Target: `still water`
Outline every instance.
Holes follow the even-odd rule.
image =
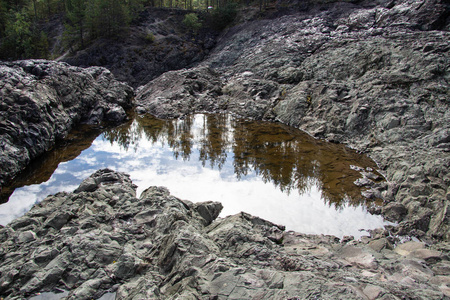
[[[3,190],[2,198],[9,201],[0,205],[0,223],[4,225],[29,210],[31,206],[49,195],[61,191],[73,191],[82,180],[100,168],[109,168],[130,174],[133,181],[138,187],[138,195],[149,186],[167,186],[174,196],[196,202],[212,200],[223,202],[222,217],[243,211],[286,226],[287,230],[294,230],[305,233],[360,236],[365,233],[359,229],[373,229],[387,224],[381,217],[369,214],[366,209],[367,202],[361,195],[362,190],[352,183],[361,176],[354,167],[375,169],[376,165],[368,158],[342,146],[316,140],[299,131],[280,124],[257,122],[234,118],[228,115],[193,115],[181,120],[159,120],[150,116],[138,116],[126,124],[102,132],[91,128],[85,128],[71,134],[69,140],[35,162],[15,182],[14,186]]]

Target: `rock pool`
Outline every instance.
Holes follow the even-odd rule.
[[[9,201],[0,206],[0,219],[2,225],[23,214],[34,204],[44,199],[47,195],[63,191],[69,192],[76,188],[82,180],[100,168],[109,168],[130,174],[134,183],[138,185],[138,194],[151,185],[165,186],[177,197],[196,202],[212,200],[222,202],[224,207],[221,217],[243,211],[286,226],[287,230],[293,230],[304,233],[360,236],[365,233],[361,229],[373,229],[387,224],[381,217],[368,213],[367,206],[373,203],[361,195],[365,188],[355,185],[355,181],[362,178],[362,174],[371,174],[371,178],[381,178],[373,161],[343,146],[316,140],[300,131],[280,124],[258,122],[235,118],[228,115],[208,115],[198,114],[179,120],[161,120],[148,116],[136,116],[131,122],[103,131],[85,128],[69,137],[70,142],[60,145],[33,164],[16,180],[14,187],[4,188],[2,197],[7,199],[10,193]]]

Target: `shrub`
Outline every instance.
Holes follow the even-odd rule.
[[[183,21],[182,21],[183,23],[188,29],[194,31],[192,32],[197,32],[202,26],[202,25],[198,18],[197,14],[193,13],[188,13],[190,14],[186,14]]]
[[[153,33],[147,33],[144,38],[145,41],[150,44],[151,42],[152,44],[155,40],[155,37]]]
[[[237,8],[238,8],[236,3],[229,3],[224,6],[225,7],[220,7],[216,9],[213,10],[211,14],[212,24],[214,28],[218,30],[222,30],[227,27],[227,26],[233,22],[237,15]]]

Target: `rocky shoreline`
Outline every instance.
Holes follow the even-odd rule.
[[[366,197],[383,198],[384,205],[372,210],[398,223],[398,227],[377,230],[358,241],[350,237],[341,240],[328,236],[285,232],[283,227],[244,213],[217,220],[222,205],[216,202],[194,203],[174,197],[164,187],[150,187],[138,198],[128,175],[110,170],[99,170],[86,180],[72,193],[60,193],[48,197],[25,215],[0,229],[0,298],[21,299],[57,288],[66,291],[67,299],[93,299],[108,293],[119,299],[450,299],[449,225],[450,213],[450,162],[449,57],[450,43],[448,3],[439,1],[381,1],[353,3],[343,2],[308,5],[297,11],[268,19],[249,18],[247,22],[231,28],[219,38],[207,59],[192,68],[167,72],[135,91],[126,84],[117,81],[107,69],[96,67],[84,69],[61,63],[39,60],[0,63],[0,150],[0,187],[12,179],[32,160],[66,137],[69,131],[80,123],[120,122],[126,119],[125,110],[134,107],[138,113],[149,113],[162,118],[175,118],[198,112],[228,112],[247,118],[279,122],[304,130],[315,137],[345,144],[371,156],[389,183],[374,189]],[[409,235],[413,241],[404,242],[402,235]]]
[[[60,193],[50,196],[35,206],[25,215],[15,220],[0,230],[0,294],[8,299],[21,299],[42,292],[58,289],[66,291],[66,299],[99,299],[104,293],[117,299],[396,299],[445,299],[450,296],[448,273],[450,269],[448,248],[412,241],[393,247],[397,240],[382,230],[372,232],[372,236],[356,241],[351,238],[340,240],[332,236],[312,235],[284,231],[283,227],[244,213],[217,220],[223,205],[217,202],[194,203],[174,197],[163,187],[150,187],[136,199],[136,187],[126,174],[104,169],[96,172],[82,182],[73,193]]]
[[[104,122],[119,123],[127,119],[125,110],[132,108],[133,89],[126,84],[115,80],[113,75],[107,69],[98,67],[84,68],[74,67],[64,63],[42,60],[27,60],[14,62],[0,62],[0,147],[1,151],[0,160],[0,187],[4,185],[26,167],[32,160],[53,147],[57,141],[63,140],[74,127],[80,123],[97,124]]]
[[[345,144],[369,155],[376,161],[389,184],[371,196],[383,198],[384,206],[373,211],[384,215],[388,220],[400,223],[394,234],[409,234],[422,238],[426,236],[442,240],[449,240],[450,161],[449,64],[450,35],[448,25],[441,20],[447,16],[448,8],[445,3],[430,1],[404,1],[386,2],[380,1],[378,5],[340,2],[315,6],[311,9],[272,19],[251,21],[230,29],[218,42],[207,60],[194,68],[168,72],[138,89],[135,101],[137,113],[149,113],[164,118],[174,118],[197,112],[227,111],[246,118],[281,122],[303,130],[315,137]]]

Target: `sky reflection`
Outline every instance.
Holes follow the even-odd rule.
[[[148,117],[138,117],[132,122],[105,132],[93,140],[92,145],[74,159],[60,163],[49,179],[43,183],[30,185],[15,189],[8,202],[0,205],[0,223],[4,225],[29,210],[32,205],[44,199],[47,195],[62,191],[72,192],[82,180],[100,168],[109,168],[130,174],[132,180],[138,187],[138,195],[149,186],[167,186],[174,196],[195,202],[212,200],[222,202],[224,207],[221,217],[243,211],[286,226],[287,230],[294,230],[305,233],[361,236],[359,229],[373,229],[386,224],[381,217],[368,214],[365,208],[366,203],[361,201],[360,190],[352,183],[361,175],[350,168],[351,164],[363,167],[374,167],[373,162],[341,146],[314,140],[308,136],[279,124],[260,123],[234,119],[226,115],[195,115],[182,120],[163,121]]]

